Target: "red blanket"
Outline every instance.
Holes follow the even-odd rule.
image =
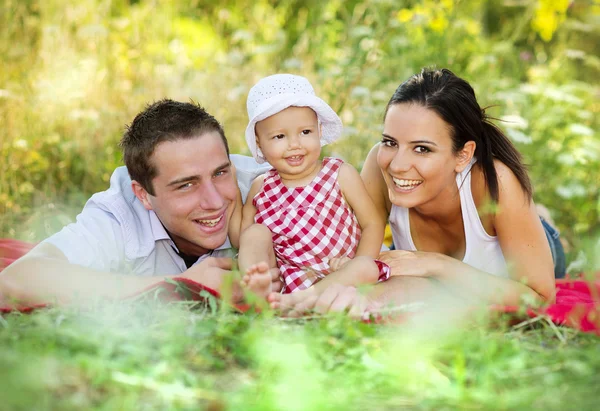
[[[525,315],[533,318],[540,315],[546,315],[554,324],[572,327],[585,332],[590,332],[600,335],[600,280],[590,282],[574,279],[556,280],[556,302],[540,309],[528,309],[524,312],[515,306],[492,307],[493,310],[510,313],[516,316]],[[188,299],[198,301],[205,299],[206,294],[202,291],[219,298],[218,292],[184,277],[174,278],[174,283],[164,281],[160,281],[139,293],[140,294],[159,289],[163,292],[157,294],[161,299],[170,300],[177,300]],[[32,248],[32,244],[10,239],[0,239],[0,271]],[[14,310],[0,297],[0,313],[4,313]],[[44,304],[35,306],[22,306],[15,308],[24,312],[47,306]],[[239,306],[240,311],[245,311],[248,306]]]

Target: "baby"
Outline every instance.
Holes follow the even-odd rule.
[[[329,105],[316,96],[310,83],[303,77],[287,74],[278,74],[261,79],[250,91],[247,102],[249,121],[246,131],[246,141],[255,159],[260,163],[268,162],[273,168],[253,182],[246,202],[242,210],[240,198],[230,225],[230,239],[234,245],[239,245],[239,267],[244,276],[241,283],[258,295],[267,297],[273,308],[291,306],[311,295],[318,294],[333,282],[351,285],[373,283],[389,278],[389,267],[377,259],[383,239],[383,231],[375,217],[377,211],[358,173],[352,166],[334,158],[320,158],[321,147],[336,140],[341,134],[342,126],[341,120]],[[283,283],[282,294],[271,293],[271,278],[268,268],[276,263],[279,267]]]

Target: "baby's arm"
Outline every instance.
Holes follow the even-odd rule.
[[[234,211],[230,219],[228,233],[230,241],[235,248],[240,248],[240,238],[243,231],[254,223],[254,217],[256,213],[256,209],[253,204],[253,199],[261,188],[264,180],[264,175],[259,175],[253,182],[248,193],[246,203],[243,204],[240,190],[238,189]]]
[[[229,239],[234,248],[239,248],[239,244],[242,224],[242,212],[243,206],[240,189],[238,187],[235,203],[235,207],[232,215],[230,219],[229,224],[228,233]]]
[[[260,175],[253,181],[248,194],[246,202],[243,206],[242,210],[241,225],[241,232],[242,232],[254,223],[254,219],[256,214],[256,209],[253,203],[253,199],[258,193],[262,187],[264,180],[264,175]]]
[[[320,281],[306,289],[287,294],[270,293],[268,297],[272,308],[281,308],[284,310],[295,307],[300,303],[309,301],[316,298],[323,293],[332,285],[337,284],[356,286],[363,284],[374,284],[377,280],[379,276],[379,269],[373,258],[365,256],[358,256],[350,260],[337,271],[332,272]]]
[[[344,197],[354,212],[356,216],[362,232],[361,239],[356,252],[356,256],[368,256],[374,259],[378,257],[383,241],[385,225],[385,217],[381,216],[378,211],[369,195],[359,174],[351,165],[344,163],[341,168],[338,177],[338,182]]]

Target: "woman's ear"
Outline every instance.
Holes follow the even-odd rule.
[[[456,154],[457,161],[455,169],[455,172],[460,173],[465,169],[472,159],[474,155],[476,147],[476,143],[473,141],[467,141],[464,145],[462,149]]]

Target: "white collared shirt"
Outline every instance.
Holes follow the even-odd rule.
[[[94,194],[88,201],[74,223],[68,225],[45,241],[60,249],[71,263],[102,271],[140,275],[162,275],[179,274],[187,270],[184,260],[177,254],[177,248],[154,212],[146,210],[132,191],[130,178],[126,167],[119,167],[112,173],[109,190]],[[251,157],[232,154],[230,158],[237,171],[238,184],[244,201],[254,178],[272,168],[267,164],[258,165]],[[210,256],[220,257],[233,255],[228,238],[224,244],[215,250],[200,257],[195,264]]]

